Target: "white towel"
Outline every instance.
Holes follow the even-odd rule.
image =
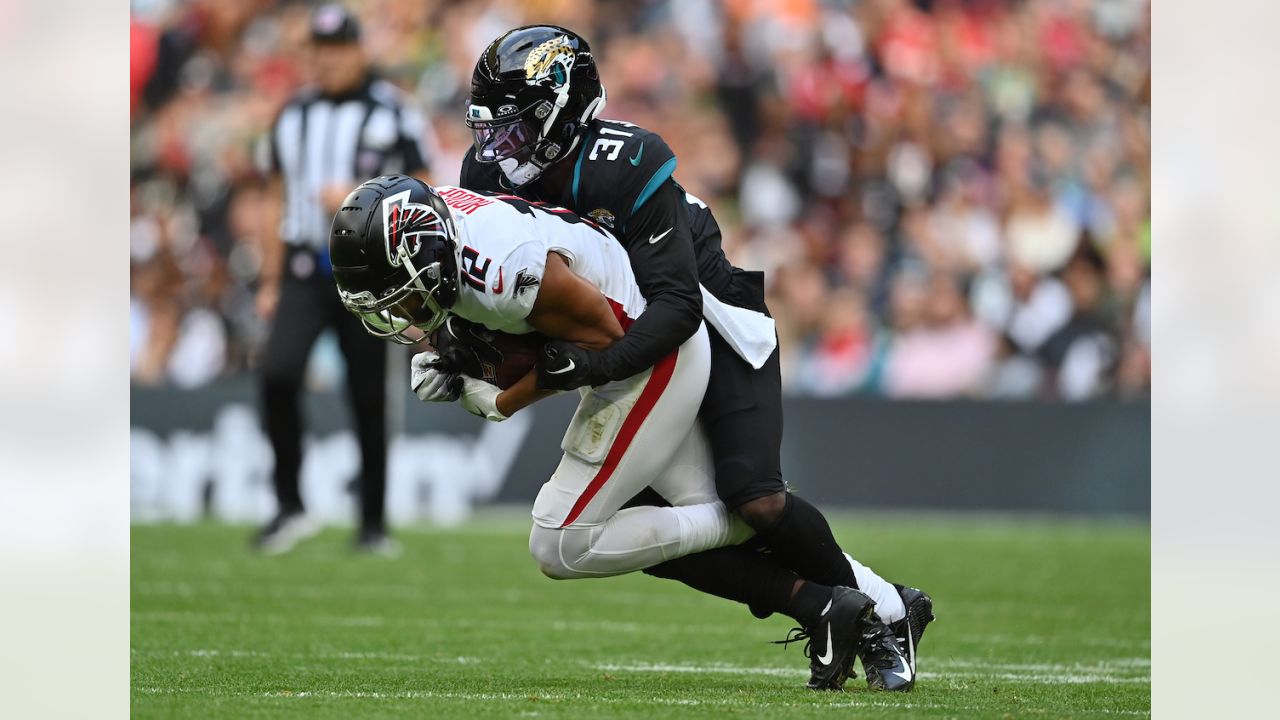
[[[777,344],[775,323],[773,319],[761,312],[729,305],[721,301],[700,285],[703,299],[703,315],[705,320],[713,326],[735,351],[755,369],[761,368],[774,350]]]

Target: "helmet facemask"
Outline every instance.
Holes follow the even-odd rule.
[[[454,255],[456,231],[447,210],[409,201],[409,191],[382,200],[384,247],[388,269],[393,274],[384,280],[371,282],[358,275],[346,280],[339,273],[335,273],[340,298],[347,310],[359,317],[366,331],[372,335],[406,345],[416,344],[443,324],[457,296],[457,267]],[[400,283],[388,289],[387,283]]]
[[[475,159],[483,163],[497,163],[512,187],[517,188],[538,178],[544,170],[563,154],[568,153],[553,137],[573,137],[569,149],[575,146],[578,139],[571,120],[567,122],[560,118],[561,100],[567,98],[567,86],[559,95],[556,103],[544,99],[518,113],[495,119],[488,119],[488,108],[473,105],[469,110],[466,124],[472,129]],[[556,127],[558,118],[563,127]]]
[[[449,270],[438,260],[420,268],[415,267],[403,247],[400,252],[401,261],[410,274],[407,281],[402,285],[387,292],[380,298],[368,291],[348,292],[339,287],[339,294],[346,309],[359,317],[366,331],[376,337],[387,339],[402,345],[414,345],[444,324],[449,313],[437,298],[444,293],[449,284],[446,274]],[[411,333],[415,330],[421,334],[416,337]]]

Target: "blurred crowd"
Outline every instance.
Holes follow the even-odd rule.
[[[790,394],[832,396],[860,393],[900,398],[1032,398],[1069,401],[1147,395],[1150,383],[1150,12],[1147,0],[348,0],[363,21],[365,45],[381,75],[410,92],[432,120],[439,152],[431,159],[430,181],[453,184],[471,138],[462,121],[473,64],[486,43],[511,27],[538,21],[566,25],[589,38],[610,96],[603,116],[627,120],[662,134],[680,159],[676,179],[716,212],[731,261],[765,271],[783,350],[784,384]],[[133,0],[131,39],[132,178],[131,187],[132,366],[135,382],[194,386],[251,368],[265,328],[253,310],[265,201],[253,156],[254,144],[292,93],[308,80],[307,3],[284,0]],[[336,377],[332,349],[321,343],[312,359],[317,383]]]

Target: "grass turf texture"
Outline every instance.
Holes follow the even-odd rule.
[[[259,557],[246,550],[247,529],[221,526],[136,526],[132,532],[131,704],[135,717],[478,718],[749,717],[1076,718],[1149,716],[1149,530],[1146,525],[919,516],[839,516],[834,524],[843,545],[889,578],[920,585],[933,594],[938,621],[929,628],[920,653],[918,688],[911,694],[870,693],[860,676],[842,694],[806,691],[807,662],[797,644],[784,649],[766,642],[783,637],[792,622],[779,616],[758,622],[741,606],[696,593],[676,583],[638,575],[597,580],[553,581],[540,576],[526,552],[527,523],[510,518],[482,520],[459,529],[403,531],[404,554],[395,559],[355,556],[348,531],[330,530],[283,557]]]

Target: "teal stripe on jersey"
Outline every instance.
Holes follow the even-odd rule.
[[[578,192],[581,169],[584,157],[586,153],[587,142],[590,138],[591,132],[589,131],[583,135],[583,140],[579,147],[579,155],[576,162],[572,182],[572,194],[574,209],[578,204]]]
[[[664,163],[655,173],[637,197],[632,209],[633,214],[651,197],[664,182],[672,176],[677,164],[677,158],[673,156]]]

